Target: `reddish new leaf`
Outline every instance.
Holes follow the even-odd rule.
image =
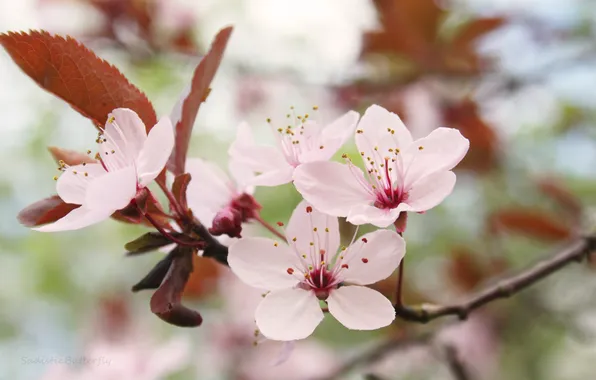
[[[97,56],[87,48],[71,37],[54,36],[44,31],[31,31],[27,33],[14,33],[0,34],[0,42],[17,65],[41,87],[69,103],[76,110],[86,117],[92,120],[95,125],[104,125],[109,112],[118,107],[129,108],[138,113],[149,131],[156,123],[157,119],[152,105],[143,93],[126,79],[116,68]]]
[[[172,123],[175,124],[176,134],[176,140],[174,149],[168,163],[168,168],[176,175],[184,174],[185,163],[192,130],[200,106],[206,99],[210,90],[210,85],[220,64],[225,49],[233,29],[232,27],[226,27],[219,32],[215,38],[210,48],[194,71],[191,85],[188,94],[184,95],[175,109],[180,111],[178,115],[172,115]]]
[[[173,260],[165,277],[159,288],[153,295],[150,302],[151,310],[161,319],[171,324],[182,327],[198,327],[202,322],[202,318],[199,313],[186,307],[181,304],[181,296],[189,277],[193,270],[192,256],[195,254],[192,248],[178,246],[171,253]]]
[[[492,214],[489,220],[489,225],[492,231],[496,231],[503,230],[527,236],[533,238],[548,241],[562,241],[570,238],[573,234],[573,230],[566,221],[557,219],[557,215],[552,215],[539,209],[529,208],[513,208],[498,211]]]
[[[85,154],[76,151],[52,146],[47,148],[50,152],[50,153],[57,162],[62,161],[66,164],[72,166],[84,163],[95,163],[96,160]]]
[[[28,227],[33,227],[53,222],[63,217],[71,211],[79,207],[79,205],[65,203],[59,196],[56,195],[51,197],[38,201],[22,210],[17,217],[20,223]]]
[[[185,211],[188,209],[187,196],[187,188],[189,184],[191,179],[191,175],[187,173],[180,175],[176,177],[172,186],[172,192],[175,198]]]
[[[555,178],[550,178],[545,178],[537,179],[537,185],[540,191],[552,199],[560,206],[561,212],[565,213],[571,217],[571,221],[579,225],[581,221],[583,210],[580,200],[568,189],[562,181]]]
[[[218,278],[221,273],[221,266],[214,260],[195,255],[193,257],[193,270],[184,289],[183,298],[194,299],[199,299],[207,295],[211,294],[216,290]]]
[[[505,19],[498,17],[494,17],[492,18],[482,18],[473,20],[462,27],[458,34],[454,38],[451,42],[452,48],[456,50],[466,50],[471,48],[474,42],[479,38],[500,27],[505,23]]]
[[[465,292],[473,290],[484,280],[486,275],[487,275],[486,270],[479,260],[478,254],[465,247],[459,247],[453,249],[451,253],[451,258],[446,269],[450,278],[459,289]]]

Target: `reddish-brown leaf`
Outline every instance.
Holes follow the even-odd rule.
[[[549,197],[553,200],[560,206],[561,212],[563,212],[570,216],[572,221],[579,224],[581,221],[583,210],[580,200],[570,191],[560,179],[549,177],[536,179],[536,182],[538,187],[541,192]]]
[[[502,231],[506,231],[527,236],[533,238],[548,241],[562,241],[570,238],[574,232],[565,220],[559,220],[556,215],[553,215],[539,209],[531,208],[512,208],[500,210],[492,214],[489,218],[489,227],[493,232]]]
[[[226,27],[219,32],[215,38],[209,50],[196,68],[194,72],[189,92],[183,96],[176,108],[180,112],[179,115],[172,115],[172,123],[175,124],[176,134],[176,140],[174,149],[168,163],[168,168],[176,175],[184,174],[185,163],[192,130],[200,105],[205,101],[210,91],[210,85],[220,64],[224,52],[233,29],[232,27]]]
[[[69,103],[76,110],[93,121],[94,125],[101,125],[105,123],[108,113],[119,107],[129,108],[137,112],[149,130],[157,123],[156,115],[152,105],[143,93],[126,79],[116,68],[97,56],[91,51],[71,37],[54,36],[44,31],[31,31],[27,33],[14,33],[0,34],[0,42],[17,65],[41,87]]]
[[[76,151],[52,146],[53,147],[47,147],[56,162],[63,161],[68,165],[72,166],[77,165],[84,163],[94,163],[97,161],[89,156],[80,152]]]
[[[199,326],[202,322],[202,318],[199,313],[186,307],[181,304],[181,296],[189,277],[193,270],[192,256],[194,253],[192,249],[187,248],[176,247],[172,255],[174,258],[164,279],[160,286],[151,298],[150,305],[152,312],[156,314],[161,319],[171,324],[182,327],[194,327]]]
[[[213,293],[217,286],[217,281],[221,272],[221,266],[214,260],[194,255],[193,258],[193,270],[184,289],[183,298],[198,299]]]
[[[479,260],[478,255],[469,249],[464,247],[457,247],[452,250],[451,254],[451,258],[446,269],[449,277],[458,288],[463,291],[466,292],[473,290],[484,280],[487,274],[486,269]]]
[[[499,142],[496,134],[492,127],[483,120],[479,113],[477,105],[473,100],[464,100],[463,102],[445,107],[443,110],[443,115],[446,126],[453,128],[459,129],[462,134],[470,140],[470,148],[466,156],[459,167],[474,170],[480,172],[486,172],[498,166],[499,162]]]
[[[28,227],[33,227],[53,222],[63,217],[71,211],[79,207],[81,205],[70,204],[64,203],[59,196],[56,195],[51,197],[38,201],[22,210],[17,217],[20,223]]]
[[[482,18],[473,20],[463,26],[451,42],[451,47],[456,50],[465,50],[470,49],[477,39],[500,27],[505,23],[505,19],[498,17],[491,18]]]

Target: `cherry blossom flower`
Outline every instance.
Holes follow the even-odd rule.
[[[303,197],[321,211],[336,216],[345,216],[349,222],[357,225],[370,223],[380,227],[386,227],[396,221],[402,211],[424,212],[441,203],[452,191],[457,177],[451,170],[463,159],[469,148],[469,141],[456,130],[449,128],[437,128],[426,137],[413,141],[410,133],[397,115],[377,105],[373,105],[367,109],[358,126],[355,136],[356,143],[365,164],[366,174],[357,168],[345,154],[347,165],[334,162],[309,163],[302,165],[294,173],[294,184]]]
[[[275,129],[277,147],[256,145],[253,140],[251,129],[247,123],[242,123],[238,128],[238,138],[229,151],[232,158],[246,163],[251,170],[261,174],[254,178],[252,184],[262,186],[276,186],[291,182],[294,170],[302,164],[329,160],[346,141],[354,130],[360,115],[354,111],[349,111],[322,129],[314,120],[308,120],[308,115],[292,117],[289,113],[290,123],[279,127],[273,127],[273,123],[268,119],[269,124]]]
[[[229,164],[229,171],[234,180],[228,177],[216,164],[196,158],[187,160],[186,166],[187,171],[191,176],[191,181],[188,186],[187,193],[188,204],[196,217],[209,228],[210,232],[215,235],[227,234],[231,237],[239,237],[242,229],[241,223],[254,218],[262,206],[253,198],[254,186],[248,185],[254,174],[240,161],[232,159]]]
[[[97,155],[100,162],[70,166],[60,162],[62,174],[57,180],[57,193],[65,203],[82,205],[55,222],[35,229],[39,231],[48,232],[79,229],[99,222],[107,218],[116,211],[124,208],[135,198],[136,194],[154,180],[163,169],[174,146],[174,133],[170,120],[166,117],[162,118],[151,130],[148,135],[142,121],[134,111],[127,109],[115,109],[108,117],[105,127],[98,137],[99,151]]]
[[[295,209],[285,232],[288,244],[279,243],[266,238],[252,237],[241,239],[230,246],[228,259],[231,269],[243,282],[254,287],[270,291],[256,309],[255,316],[257,326],[265,337],[274,340],[296,340],[305,338],[311,334],[324,317],[319,301],[324,301],[328,306],[328,311],[347,328],[357,330],[373,330],[389,325],[395,319],[395,311],[390,301],[378,292],[362,285],[372,284],[390,276],[397,267],[405,253],[405,242],[397,233],[387,230],[379,230],[365,235],[347,248],[339,249],[340,241],[339,226],[336,218],[320,213],[303,201]]]

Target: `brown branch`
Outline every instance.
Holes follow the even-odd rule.
[[[418,307],[396,306],[396,315],[405,320],[413,322],[426,323],[440,317],[451,315],[455,315],[461,320],[465,320],[472,311],[498,299],[507,298],[557,271],[573,262],[579,262],[596,249],[596,235],[578,239],[560,252],[549,258],[539,262],[518,274],[503,280],[479,292],[463,302],[445,306],[425,305]]]
[[[321,378],[318,380],[326,380],[343,379],[343,376],[348,373],[361,366],[372,364],[381,360],[389,354],[397,350],[426,345],[431,341],[434,335],[433,333],[425,333],[418,336],[393,338],[392,338],[375,347],[369,351],[358,355],[351,360],[348,361],[327,377]]]
[[[472,379],[468,369],[462,361],[457,350],[457,348],[451,345],[446,345],[444,348],[445,354],[445,358],[450,371],[453,376],[454,380],[470,380]]]

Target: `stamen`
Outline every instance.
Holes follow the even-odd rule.
[[[294,273],[294,269],[292,268],[287,268],[287,272],[290,276],[291,275]]]
[[[366,258],[362,258],[361,261],[366,264],[366,262],[367,264],[369,260]]]

